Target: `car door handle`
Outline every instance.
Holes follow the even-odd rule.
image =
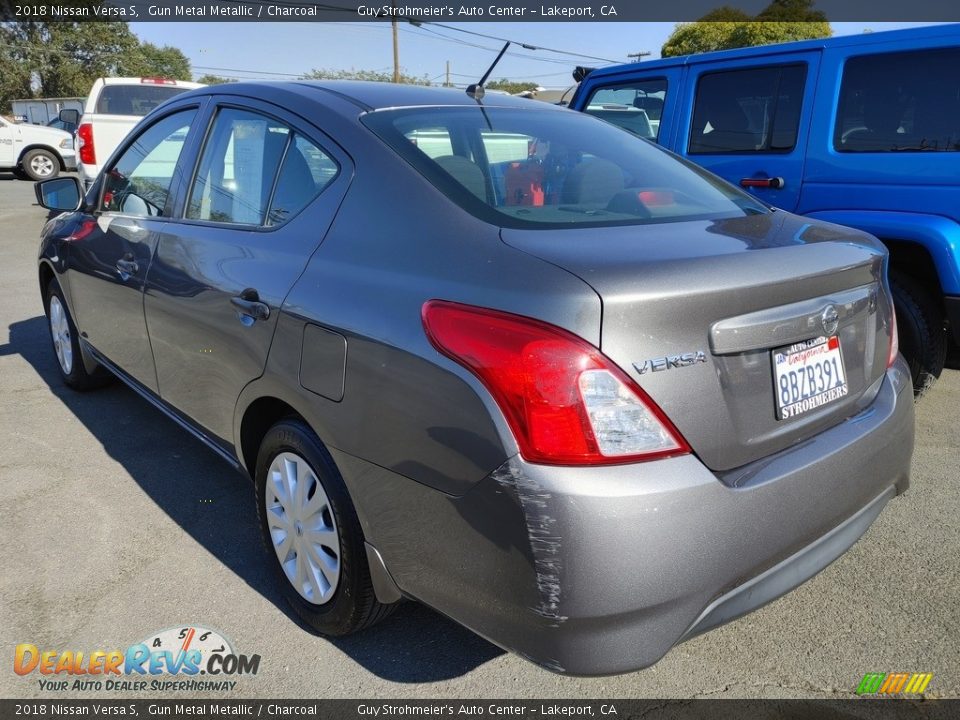
[[[122,279],[126,280],[129,277],[137,273],[139,268],[137,263],[133,260],[125,257],[117,261],[115,266]]]
[[[259,300],[259,296],[256,290],[248,289],[239,295],[231,298],[231,304],[238,309],[242,319],[244,317],[254,320],[265,320],[269,318],[270,314],[270,310],[269,306]]]
[[[771,177],[767,178],[744,178],[740,180],[741,187],[756,187],[774,189],[782,189],[785,185],[785,180],[781,177]]]

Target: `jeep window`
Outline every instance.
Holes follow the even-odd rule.
[[[167,100],[188,90],[189,88],[171,86],[139,85],[105,85],[102,89],[97,101],[95,112],[99,114],[137,116],[144,116],[159,105]]]
[[[651,143],[584,114],[551,109],[484,107],[438,107],[382,110],[368,113],[361,120],[451,200],[481,219],[500,226],[529,228],[622,225],[742,216],[767,212],[763,204],[690,163],[682,162]],[[437,155],[435,146],[420,142],[429,128],[429,134],[448,139],[450,154]]]
[[[598,88],[592,93],[584,111],[621,127],[641,137],[657,140],[659,135],[660,121],[667,93],[667,80],[663,78],[652,78]]]
[[[197,113],[196,109],[189,109],[172,114],[160,120],[141,133],[128,147],[112,167],[105,173],[104,186],[100,209],[141,217],[162,215],[167,203],[172,179],[191,125]]]
[[[855,57],[848,60],[844,69],[834,136],[834,148],[841,152],[893,152],[960,151],[960,48],[950,48]]]
[[[734,70],[703,74],[698,83],[688,150],[689,154],[760,153],[788,152],[795,147],[806,76],[806,65],[794,65]]]

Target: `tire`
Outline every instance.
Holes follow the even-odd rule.
[[[899,274],[891,274],[891,289],[893,294],[898,330],[900,351],[908,363],[912,374],[915,396],[920,397],[939,377],[944,367],[947,351],[947,336],[943,313],[937,301],[911,277]]]
[[[50,151],[42,149],[35,149],[27,152],[22,159],[21,165],[24,173],[31,179],[35,181],[40,181],[50,179],[57,177],[60,171],[60,162],[58,157]]]
[[[98,365],[93,373],[88,373],[82,360],[77,331],[60,287],[56,280],[51,280],[48,285],[44,303],[53,350],[61,377],[66,385],[74,390],[85,391],[101,387],[111,382],[114,377],[104,368]]]
[[[281,591],[296,613],[306,624],[321,634],[329,636],[344,636],[369,627],[388,616],[397,604],[384,605],[377,600],[371,579],[361,526],[343,480],[331,457],[313,431],[299,418],[288,418],[276,423],[266,434],[259,449],[255,474],[255,488],[261,536],[269,558],[267,562]],[[303,484],[306,502],[296,502],[297,481]],[[291,487],[285,504],[278,496]]]

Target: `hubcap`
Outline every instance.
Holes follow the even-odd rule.
[[[53,161],[48,157],[44,155],[36,155],[31,161],[30,165],[33,172],[39,176],[47,176],[53,173],[54,167]]]
[[[294,453],[282,452],[274,458],[268,470],[265,492],[266,514],[270,537],[278,559],[288,580],[301,596],[310,603],[321,605],[330,600],[337,589],[341,570],[340,544],[332,507],[321,483],[307,461]]]
[[[72,359],[73,359],[70,329],[66,313],[58,297],[54,295],[50,298],[49,311],[49,319],[51,335],[58,361],[64,374],[69,375],[72,370]]]

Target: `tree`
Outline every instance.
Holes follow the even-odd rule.
[[[159,47],[150,43],[141,43],[125,22],[62,22],[10,21],[0,23],[0,111],[7,109],[11,100],[16,98],[86,96],[97,77],[124,76],[160,76],[181,79],[191,79],[190,62],[179,49],[169,46]],[[77,0],[72,4],[91,6],[100,4],[100,0]]]
[[[530,91],[534,90],[538,87],[536,83],[530,82],[511,81],[506,78],[486,83],[485,88],[493,90],[500,90],[505,91],[511,94],[516,94],[525,91]]]
[[[161,77],[182,80],[190,80],[192,76],[190,62],[180,49],[169,46],[159,47],[148,42],[143,42],[137,49],[130,52],[128,57],[123,61],[123,73],[136,77]]]
[[[347,70],[313,69],[301,78],[308,80],[356,80],[378,82],[393,82],[393,74],[391,73],[368,70],[357,70],[353,69]],[[427,74],[421,77],[411,76],[401,71],[400,78],[400,84],[430,85],[431,82]]]
[[[213,85],[237,82],[236,80],[226,78],[212,74],[205,74],[196,80],[196,82],[208,85]]]
[[[10,112],[12,101],[16,99],[31,97],[31,77],[27,66],[12,55],[8,47],[0,45],[0,114],[6,114]]]
[[[741,47],[770,44],[806,39],[829,37],[832,32],[824,14],[813,9],[814,0],[772,0],[769,6],[752,18],[741,10],[724,6],[712,11],[696,22],[678,24],[662,48],[661,55],[667,57]]]

